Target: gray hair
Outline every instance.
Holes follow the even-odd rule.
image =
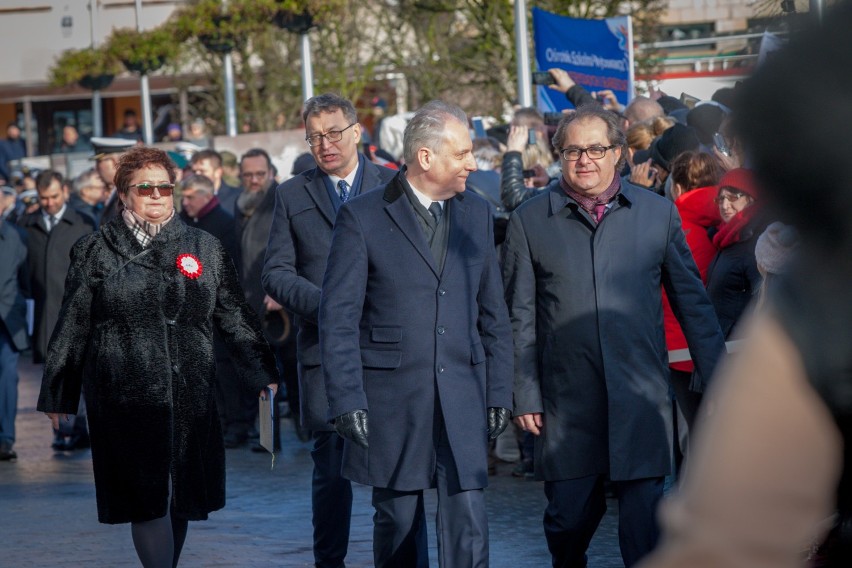
[[[73,181],[72,186],[73,192],[79,195],[82,191],[91,185],[92,179],[100,179],[100,175],[94,168],[90,168],[78,175]]]
[[[305,123],[309,116],[316,116],[323,112],[330,113],[340,110],[350,123],[354,123],[358,121],[356,110],[352,102],[334,93],[325,93],[313,97],[307,100],[304,106],[302,117]]]
[[[180,184],[180,187],[182,191],[189,189],[193,189],[212,195],[214,194],[214,182],[209,178],[203,175],[198,174],[194,174],[183,179]]]
[[[574,112],[566,115],[562,118],[552,139],[552,144],[556,151],[561,153],[569,125],[578,121],[584,121],[596,118],[601,120],[606,124],[609,143],[621,149],[620,158],[616,164],[615,169],[617,173],[621,171],[626,160],[627,152],[627,145],[626,136],[620,126],[620,120],[619,116],[597,104],[587,104],[581,106]]]
[[[467,128],[468,123],[466,115],[462,109],[455,105],[438,100],[434,100],[427,103],[420,108],[406,126],[404,133],[403,148],[403,158],[406,163],[412,163],[416,161],[416,153],[420,148],[427,147],[434,151],[439,150],[443,142],[445,126],[448,120],[456,120]]]

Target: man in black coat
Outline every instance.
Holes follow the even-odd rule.
[[[17,364],[19,352],[27,348],[28,344],[25,297],[28,293],[29,283],[26,260],[27,252],[23,231],[3,218],[0,222],[0,461],[14,460],[18,457],[13,449],[15,438],[15,422],[17,410],[18,378]]]
[[[374,525],[374,558],[376,567],[419,566],[417,533],[423,528],[423,490],[437,489],[437,532],[442,568],[488,566],[488,534],[484,498],[489,440],[497,437],[508,424],[511,401],[512,338],[495,252],[491,211],[484,199],[464,191],[468,173],[476,169],[465,113],[456,106],[434,100],[418,110],[404,130],[405,168],[390,182],[342,205],[335,223],[319,309],[320,346],[329,404],[329,417],[345,440],[342,473],[346,478],[373,487]]]
[[[217,199],[222,208],[231,215],[235,215],[236,200],[243,189],[228,185],[223,179],[222,157],[219,153],[211,149],[204,149],[195,153],[190,160],[190,167],[194,174],[205,176],[214,182],[214,190],[213,194]]]
[[[298,317],[297,354],[302,428],[314,431],[314,467],[312,491],[315,563],[321,567],[337,567],[343,564],[348,545],[352,498],[351,483],[341,476],[343,442],[327,419],[328,406],[319,351],[318,316],[322,278],[325,271],[334,219],[342,202],[390,180],[394,174],[392,170],[374,165],[357,152],[362,134],[352,102],[332,94],[324,94],[307,100],[303,114],[307,141],[317,165],[281,184],[275,192],[274,222],[270,233],[263,273],[263,285],[268,294]],[[340,183],[347,185],[346,195],[341,195]]]
[[[654,547],[658,534],[655,512],[672,462],[672,414],[661,295],[663,286],[685,334],[697,371],[692,389],[702,391],[725,347],[722,334],[682,231],[680,218],[672,202],[646,190],[622,184],[618,175],[626,153],[626,142],[615,115],[597,105],[585,105],[561,121],[553,141],[561,156],[562,176],[516,210],[510,221],[504,246],[503,275],[514,334],[515,362],[514,412],[518,426],[536,435],[535,477],[544,481],[548,503],[543,524],[554,566],[585,566],[585,551],[606,509],[603,482],[609,477],[619,501],[621,553],[626,566],[631,567]]]
[[[65,289],[65,279],[71,262],[70,251],[76,241],[95,230],[95,221],[67,205],[68,195],[61,174],[52,170],[45,170],[37,177],[36,186],[40,206],[38,210],[22,217],[17,223],[27,231],[28,265],[31,291],[35,306],[33,357],[34,363],[44,363],[49,340],[59,316]],[[73,433],[69,433],[70,439],[65,442],[63,433],[58,433],[54,442],[54,449],[62,450],[88,446],[84,412],[80,412],[75,419]]]
[[[275,171],[270,158],[264,149],[254,148],[247,151],[242,157],[240,163],[240,174],[244,187],[237,199],[235,209],[236,265],[247,303],[262,320],[267,313],[279,310],[281,306],[269,298],[262,289],[261,278],[263,262],[272,221],[274,203]],[[239,399],[246,416],[252,417],[240,426],[235,425],[225,437],[226,447],[237,447],[245,445],[257,410],[256,393],[243,390]]]

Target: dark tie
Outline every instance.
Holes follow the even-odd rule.
[[[594,213],[596,224],[600,222],[606,211],[607,207],[607,203],[595,203],[594,208]]]
[[[440,222],[442,214],[442,208],[439,202],[432,202],[428,209],[428,210],[435,220],[437,226]]]
[[[50,215],[48,219],[48,232],[52,230],[56,224],[56,218],[54,215]]]
[[[342,179],[337,183],[341,202],[344,203],[349,199],[350,193],[350,185],[344,180]]]

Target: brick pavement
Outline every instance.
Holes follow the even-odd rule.
[[[34,410],[40,382],[40,368],[22,358],[19,391],[19,411],[16,424],[18,461],[10,463],[0,462],[0,568],[21,568],[56,565],[67,567],[138,567],[128,525],[102,525],[97,520],[89,450],[57,455],[50,447],[52,436],[47,418]],[[271,472],[269,456],[253,453],[244,448],[227,451],[227,507],[212,514],[207,522],[191,522],[180,564],[182,568],[203,567],[312,567],[310,507],[310,445],[298,442],[287,419],[282,425],[282,449]],[[540,483],[511,478],[511,464],[501,464],[487,492],[492,568],[548,567],[549,559],[540,523],[545,501]],[[372,566],[372,513],[369,487],[355,487],[351,542],[346,564],[351,568]],[[609,509],[590,549],[590,568],[623,567],[617,545],[616,504],[609,502]],[[435,501],[432,492],[427,492],[431,566],[437,566],[434,526]]]

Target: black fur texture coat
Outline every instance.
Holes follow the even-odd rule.
[[[168,510],[169,480],[171,476],[175,514],[189,520],[205,520],[209,512],[222,508],[225,502],[225,467],[222,434],[213,394],[215,371],[212,330],[220,332],[243,382],[253,393],[278,380],[273,354],[263,336],[257,317],[245,302],[234,265],[215,236],[187,226],[175,216],[144,250],[120,217],[104,225],[100,231],[80,240],[74,247],[60,317],[50,341],[38,406],[39,411],[74,414],[82,385],[88,410],[99,520],[104,523],[142,522],[164,516]],[[201,262],[201,275],[193,279],[180,271],[176,259],[187,252]]]

